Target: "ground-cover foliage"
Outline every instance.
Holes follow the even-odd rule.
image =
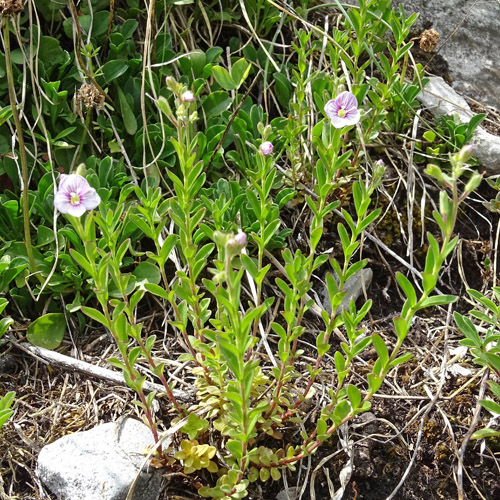
[[[350,422],[367,411],[386,380],[413,357],[405,348],[417,316],[458,299],[439,279],[458,247],[457,219],[466,198],[478,188],[482,177],[473,168],[472,149],[466,145],[484,114],[461,126],[450,118],[434,124],[421,114],[416,98],[426,83],[424,67],[412,60],[412,28],[417,16],[391,7],[390,0],[362,0],[357,7],[304,0],[293,5],[261,0],[230,2],[149,2],[92,0],[88,2],[5,2],[1,2],[2,24],[0,139],[0,311],[27,322],[26,339],[49,350],[64,346],[66,330],[74,332],[71,341],[83,345],[94,328],[106,330],[106,361],[121,371],[157,444],[151,455],[152,464],[193,475],[200,496],[225,499],[246,497],[253,483],[292,478],[301,463],[344,432]],[[403,152],[409,136],[424,185],[430,185],[433,210],[422,205],[421,218],[431,229],[422,239],[423,264],[420,271],[408,264],[411,274],[394,273],[402,301],[387,330],[375,330],[369,320],[372,301],[365,295],[359,302],[343,305],[347,283],[360,277],[369,260],[362,257],[367,238],[389,211],[383,205],[391,147]],[[488,298],[492,291],[469,292],[489,312],[473,311],[472,316],[493,326],[480,338],[472,321],[456,312],[455,319],[474,358],[498,374],[498,306]],[[175,379],[162,347],[169,338],[182,352],[175,360],[196,390],[188,404],[175,397]],[[162,435],[165,426],[182,423],[180,440],[163,444]],[[12,415],[13,391],[0,400],[0,426]],[[141,318],[148,309],[160,310],[164,321],[150,329]],[[324,280],[326,300],[316,299],[318,275]],[[147,392],[146,380],[161,383],[162,393]],[[412,232],[413,207],[404,208],[408,232]],[[408,191],[414,190],[415,170],[408,171]],[[498,403],[482,402],[486,409],[500,414]],[[0,324],[0,337],[13,321],[5,317]],[[500,397],[499,384],[490,380],[490,391]]]

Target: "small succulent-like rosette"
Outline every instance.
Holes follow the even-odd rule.
[[[273,149],[273,144],[269,141],[264,141],[260,146],[260,152],[265,156],[266,156],[272,153]]]
[[[59,212],[77,217],[82,216],[85,212],[93,209],[97,207],[101,200],[95,189],[91,187],[86,179],[80,175],[76,174],[69,174],[71,175],[62,174],[57,192],[54,199],[54,205]]]
[[[358,103],[356,98],[352,93],[345,91],[338,95],[335,99],[329,100],[324,107],[325,112],[334,127],[339,129],[348,126],[354,125],[360,121],[360,113],[358,109]]]

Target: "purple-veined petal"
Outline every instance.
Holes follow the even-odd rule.
[[[336,100],[333,99],[328,101],[325,105],[324,109],[327,116],[331,119],[334,117],[338,116],[339,107],[336,101]]]
[[[70,198],[65,191],[59,190],[55,196],[54,199],[54,204],[57,210],[62,213],[69,213],[69,210],[72,206]]]
[[[68,212],[69,215],[73,215],[75,217],[80,217],[87,211],[81,202],[80,205],[71,205],[71,207]]]
[[[86,192],[80,195],[80,201],[86,210],[91,210],[95,208],[99,205],[101,200],[99,196],[94,188],[89,187]]]
[[[360,114],[359,110],[355,109],[350,109],[346,114],[343,119],[344,121],[344,126],[354,125],[359,122],[360,118]]]
[[[59,187],[60,190],[63,190],[69,193],[73,192],[81,195],[86,192],[90,188],[87,180],[83,177],[77,174],[72,174],[65,177]]]
[[[340,129],[350,124],[346,123],[346,118],[344,117],[334,116],[330,118],[332,124],[335,128]]]
[[[337,96],[336,101],[337,101],[339,106],[340,106],[345,110],[349,110],[355,108],[357,108],[358,104],[356,97],[351,93],[347,91],[343,91],[342,93]]]
[[[86,207],[82,204],[78,204],[80,205],[71,205],[67,213],[72,216],[79,217],[83,215],[86,211]]]

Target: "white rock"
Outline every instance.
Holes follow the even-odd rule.
[[[118,422],[102,424],[88,431],[67,435],[44,447],[39,454],[36,473],[45,485],[61,500],[125,500],[131,485],[136,478],[145,457],[144,452],[148,446],[153,445],[153,438],[149,428],[137,420],[127,418]],[[161,471],[155,470],[143,471],[134,490],[133,500],[156,500],[159,496],[161,484]]]
[[[461,122],[465,123],[470,121],[474,114],[463,97],[458,94],[440,77],[431,77],[429,82],[422,93],[417,97],[424,107],[428,109],[434,116],[449,115],[457,114]],[[480,127],[477,127],[473,137],[472,143],[474,146],[474,155],[479,161],[481,165],[488,173],[495,174],[500,173],[500,137],[491,134]]]

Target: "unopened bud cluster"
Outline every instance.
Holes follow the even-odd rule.
[[[198,117],[197,111],[191,111],[192,107],[189,105],[197,100],[193,92],[184,88],[183,84],[178,82],[173,77],[169,76],[166,79],[166,85],[176,97],[176,117],[179,122],[195,122]]]
[[[236,255],[240,253],[247,244],[247,236],[245,232],[239,230],[237,234],[235,235],[231,233],[224,233],[220,231],[214,231],[214,240],[217,245],[226,249],[226,251],[232,255]]]

